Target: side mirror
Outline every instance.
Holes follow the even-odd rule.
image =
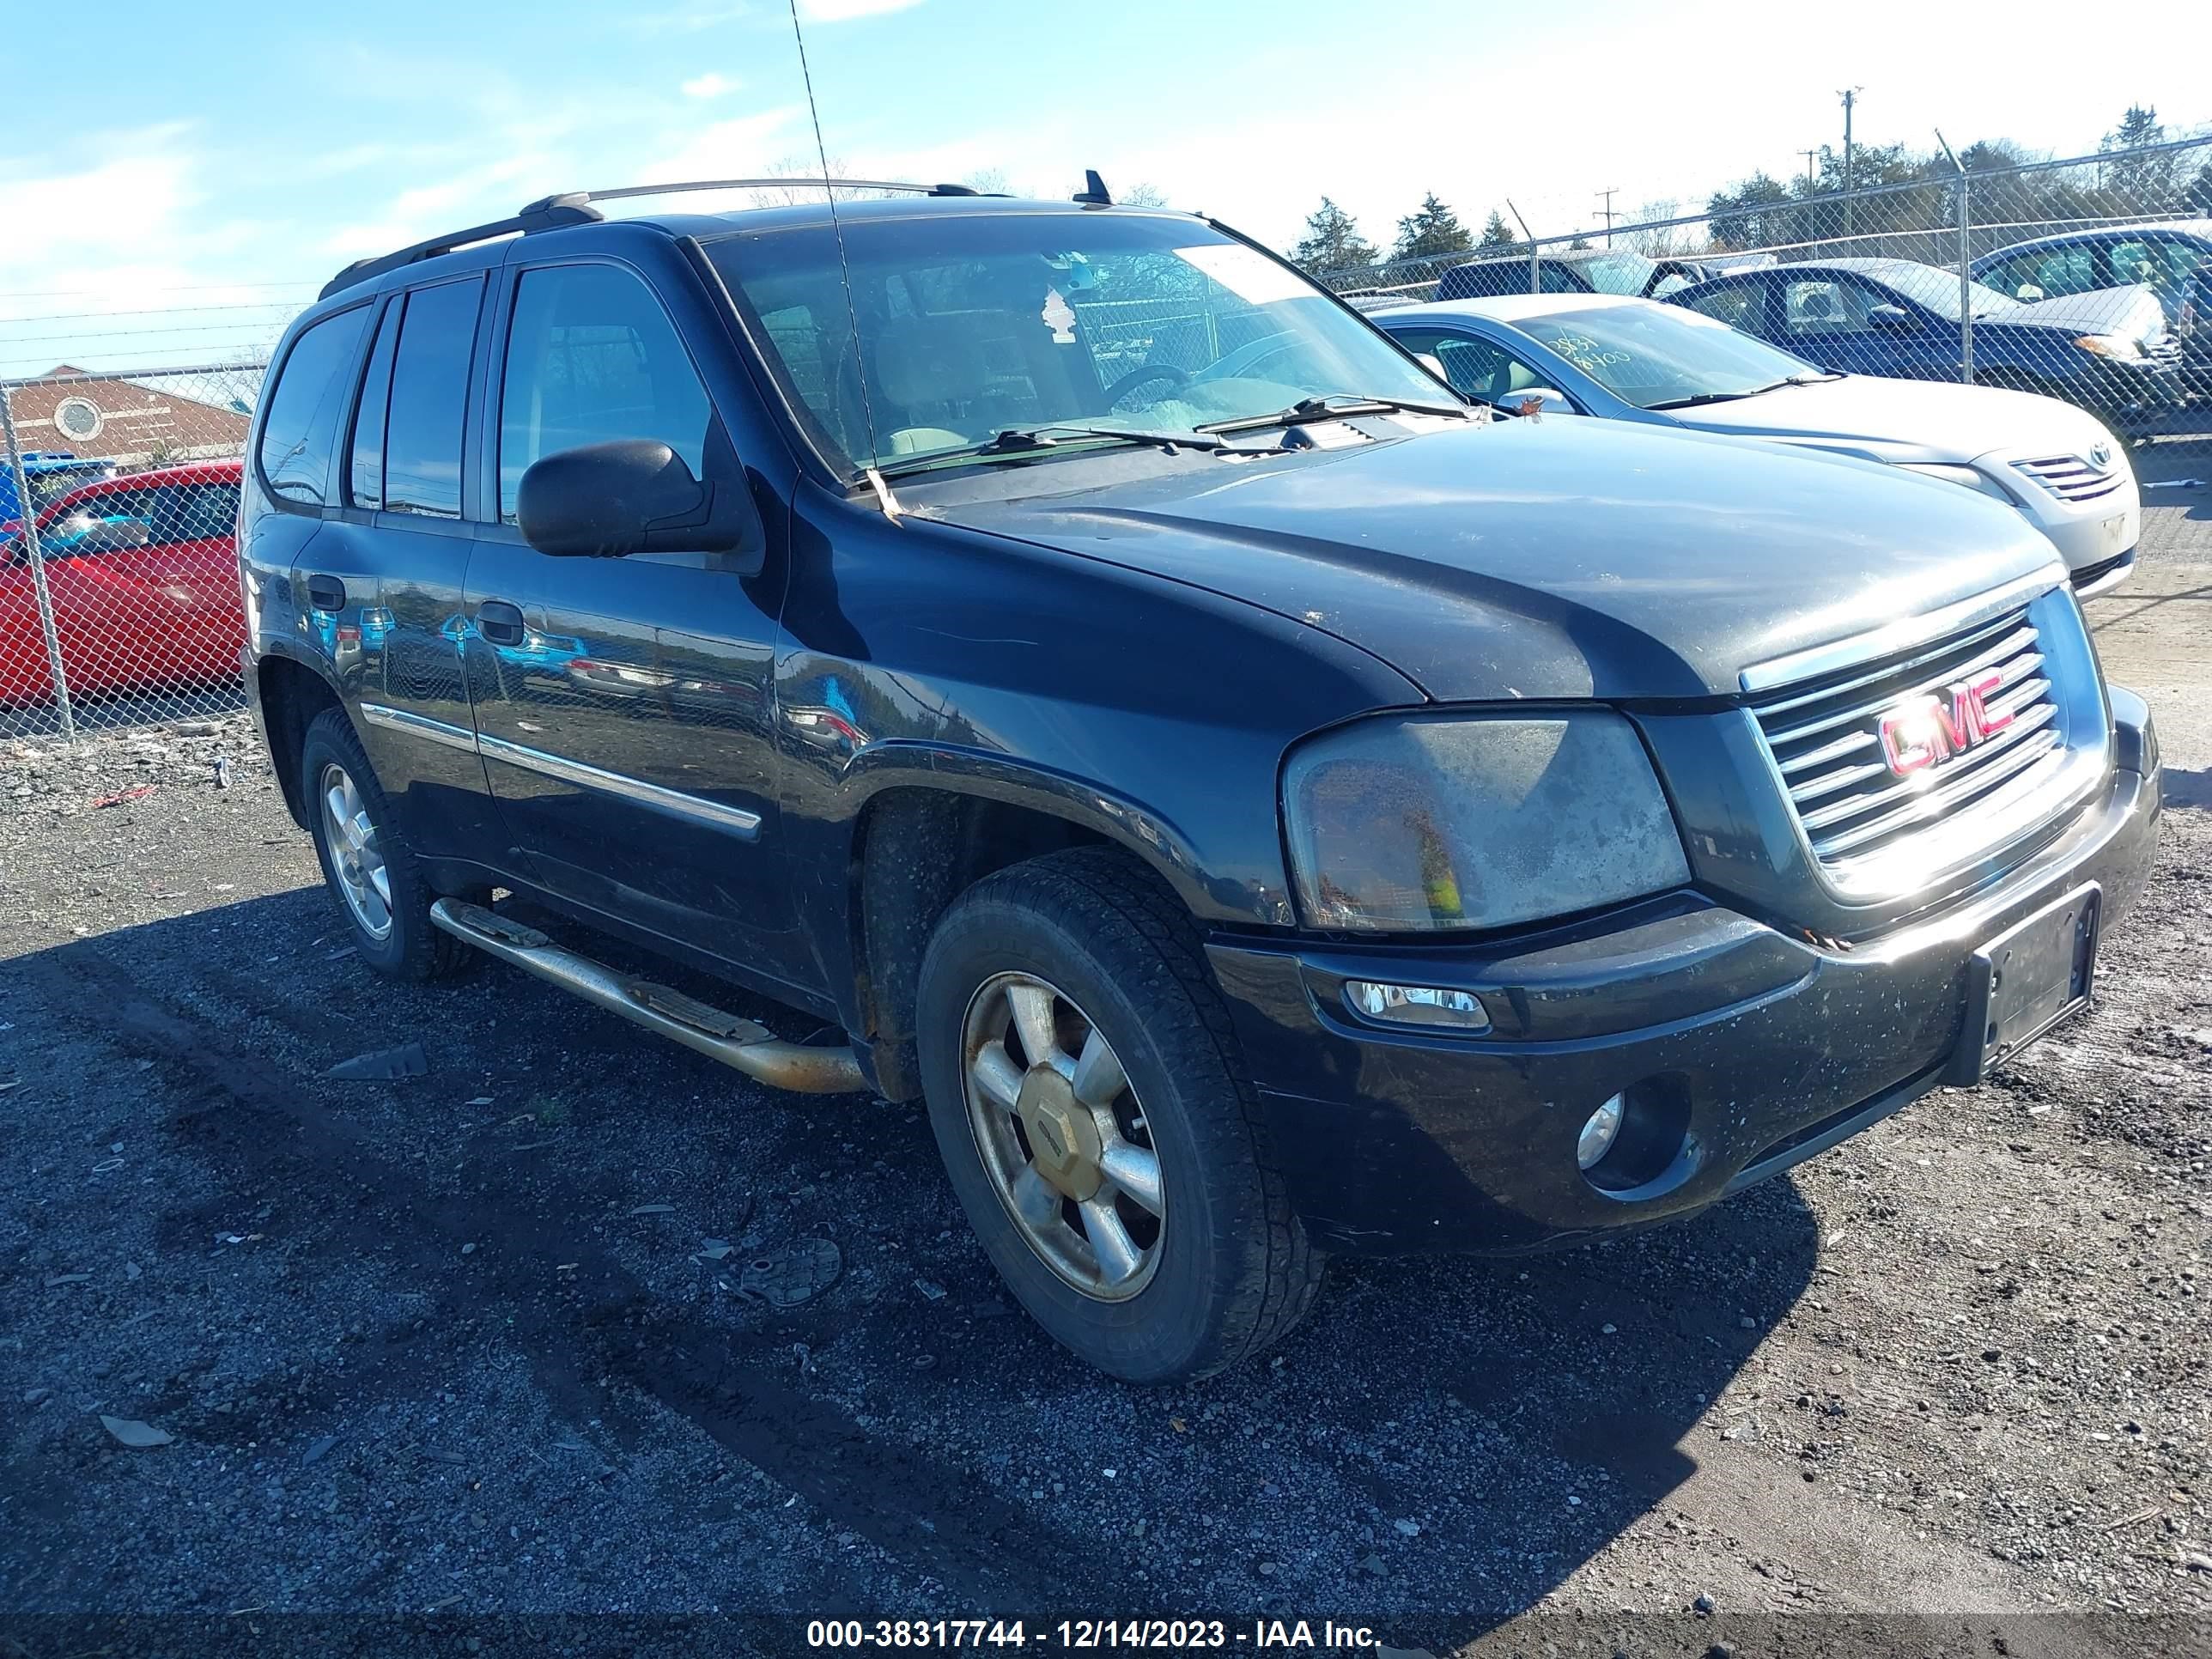
[[[1514,390],[1493,400],[1493,406],[1510,415],[1576,415],[1578,411],[1564,392],[1553,388],[1539,386]]]
[[[763,530],[733,455],[718,423],[708,436],[708,480],[702,482],[666,443],[647,439],[618,440],[572,448],[546,456],[525,471],[517,490],[517,520],[525,539],[536,550],[553,556],[617,557],[648,551],[691,551],[752,556],[741,574],[757,574],[764,546]]]
[[[1911,331],[1916,325],[1910,313],[1902,307],[1893,304],[1883,304],[1872,307],[1868,313],[1869,320],[1873,328],[1891,332]]]

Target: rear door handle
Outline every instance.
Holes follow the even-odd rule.
[[[328,575],[317,574],[309,576],[307,586],[310,608],[319,611],[334,613],[344,610],[347,603],[346,590],[342,581]]]
[[[526,638],[526,627],[522,611],[514,605],[501,600],[487,600],[478,606],[475,616],[478,631],[486,641],[497,645],[520,645]]]

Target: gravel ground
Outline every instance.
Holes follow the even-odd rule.
[[[781,1097],[492,963],[450,988],[395,988],[358,964],[241,718],[0,753],[0,1613],[1022,1613],[1214,1611],[1359,1619],[1404,1646],[1609,1652],[1624,1609],[1671,1618],[1638,1626],[1639,1652],[1702,1652],[1727,1629],[1777,1650],[1992,1652],[2201,1651],[2212,1639],[2207,1245],[2212,1182],[2212,489],[2160,489],[2136,582],[2092,608],[2110,672],[2152,696],[2169,759],[2168,811],[2154,891],[2104,949],[2098,1005],[1984,1089],[1942,1091],[1812,1163],[1681,1225],[1534,1261],[1339,1263],[1316,1313],[1268,1363],[1201,1386],[1139,1392],[1097,1379],[1042,1337],[1002,1295],[953,1206],[921,1115],[871,1100]],[[365,1051],[412,1042],[428,1070],[398,1080],[341,1081],[329,1069]],[[2159,446],[2146,476],[2212,478],[2205,448]],[[132,1449],[102,1419],[149,1425],[168,1443]]]

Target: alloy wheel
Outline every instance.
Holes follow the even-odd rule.
[[[1064,1282],[1085,1295],[1102,1301],[1125,1301],[1148,1285],[1158,1264],[1166,1216],[1162,1171],[1143,1109],[1110,1043],[1086,1013],[1060,989],[1033,975],[1007,972],[987,980],[970,1000],[964,1022],[963,1081],[970,1127],[986,1174],[1025,1243]]]
[[[344,768],[334,763],[325,766],[319,782],[325,837],[339,891],[356,922],[372,939],[381,940],[389,935],[392,926],[391,878],[379,846],[377,831],[353,779]]]

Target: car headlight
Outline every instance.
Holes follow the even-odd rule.
[[[2079,336],[2072,342],[2075,347],[2091,354],[2119,361],[2135,362],[2142,360],[2144,354],[2139,342],[2132,337],[2107,334]]]
[[[2018,505],[2017,499],[1999,483],[1973,467],[1960,465],[1899,463],[1900,470],[1912,471],[1922,476],[1942,479],[1969,488],[2010,505]]]
[[[1626,719],[1609,711],[1593,709],[1550,714],[1411,715],[1374,720],[1324,734],[1295,750],[1285,767],[1283,809],[1300,914],[1316,928],[1379,932],[1490,928],[1555,917],[1663,891],[1689,879],[1678,830],[1638,737]]]

